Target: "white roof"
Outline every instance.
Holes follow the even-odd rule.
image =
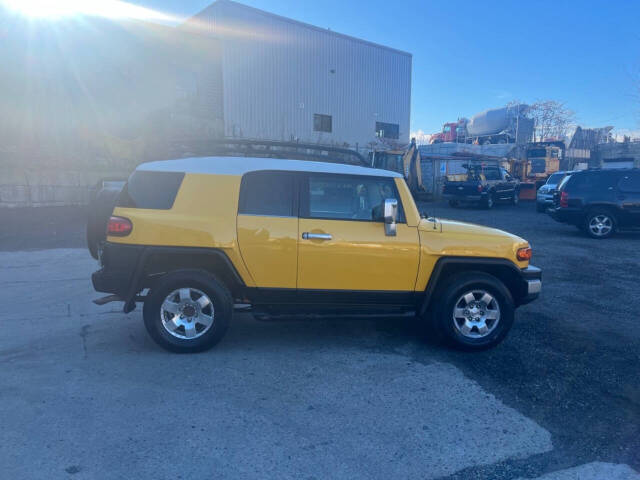
[[[189,158],[149,162],[140,164],[136,169],[143,171],[153,171],[176,172],[240,176],[248,172],[266,170],[345,174],[387,177],[402,177],[401,174],[391,171],[351,165],[344,164],[312,161],[246,157],[193,157]]]

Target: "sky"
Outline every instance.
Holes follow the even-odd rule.
[[[433,133],[440,130],[442,124],[517,100],[527,103],[545,99],[560,100],[576,113],[576,123],[585,127],[614,126],[618,132],[632,131],[640,137],[640,0],[621,0],[610,3],[599,1],[538,0],[534,2],[477,0],[434,1],[422,0],[240,0],[245,4],[305,22],[409,52],[413,55],[411,116],[411,132]],[[212,0],[131,0],[136,4],[183,18],[193,15],[210,4]]]

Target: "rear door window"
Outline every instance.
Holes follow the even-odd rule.
[[[123,207],[143,209],[153,209],[166,210],[171,209],[173,205],[184,176],[183,172],[141,171],[136,170],[132,174],[123,188],[118,198],[116,206]]]
[[[294,199],[295,177],[291,172],[258,171],[245,174],[242,178],[238,214],[287,217],[297,216],[294,207]]]

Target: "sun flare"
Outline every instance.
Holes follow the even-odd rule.
[[[51,19],[66,17],[87,15],[118,19],[126,18],[144,20],[172,21],[176,20],[172,16],[158,11],[118,0],[0,0],[0,4],[23,15],[31,17]]]

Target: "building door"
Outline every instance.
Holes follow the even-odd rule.
[[[311,173],[301,177],[298,261],[298,284],[299,294],[303,290],[346,291],[372,292],[379,291],[412,292],[415,286],[419,256],[419,240],[417,227],[407,227],[401,202],[394,179],[390,177],[355,176]],[[396,198],[399,206],[397,236],[386,236],[382,216],[382,205],[385,198]]]

